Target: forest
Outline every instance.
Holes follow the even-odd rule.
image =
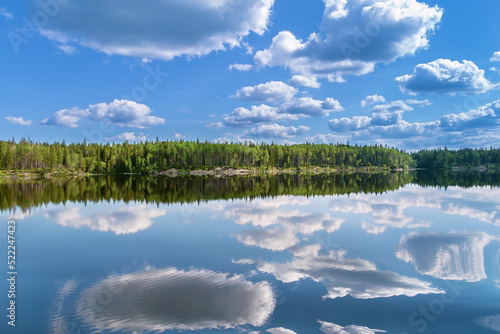
[[[443,149],[427,150],[422,150],[412,155],[418,168],[435,169],[445,169],[455,167],[471,167],[484,166],[495,167],[500,166],[500,149],[496,149],[492,148],[488,149],[475,149],[465,148],[457,150],[449,150],[446,148]]]
[[[217,143],[194,141],[149,141],[131,144],[127,142],[114,144],[82,143],[40,143],[22,139],[18,142],[13,141],[0,141],[0,170],[46,170],[59,169],[101,174],[110,173],[150,173],[167,170],[171,168],[182,169],[211,169],[217,167],[269,169],[267,168],[290,168],[297,169],[315,166],[336,168],[355,167],[409,168],[414,166],[413,158],[408,154],[400,150],[379,145],[365,146],[338,144],[309,144],[284,145],[246,142],[242,143]]]
[[[241,168],[255,168],[264,170],[272,168],[295,169],[314,167],[328,167],[334,169],[344,169],[350,167],[375,167],[393,169],[423,168],[428,169],[446,169],[454,167],[475,167],[479,166],[494,167],[500,166],[500,150],[492,148],[488,149],[471,149],[467,148],[456,150],[441,149],[423,150],[410,154],[398,149],[380,145],[318,144],[309,143],[289,145],[270,144],[266,143],[256,144],[251,142],[237,143],[218,143],[194,141],[150,141],[135,143],[76,143],[41,143],[22,138],[18,143],[14,140],[0,141],[0,170],[60,170],[82,172],[97,174],[118,173],[151,173],[165,171],[172,168],[184,170],[203,169],[212,169],[218,167]]]

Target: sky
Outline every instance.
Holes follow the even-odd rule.
[[[25,137],[42,142],[133,142],[157,140],[248,141],[288,144],[308,142],[321,143],[382,144],[410,151],[438,147],[500,147],[500,26],[498,1],[383,0],[170,0],[145,2],[140,0],[34,0],[16,1],[0,0],[0,140]]]

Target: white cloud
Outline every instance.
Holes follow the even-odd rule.
[[[360,130],[365,129],[370,125],[371,118],[366,116],[355,116],[351,118],[344,117],[339,119],[335,119],[328,121],[328,125],[331,130],[335,132],[343,132],[356,131]]]
[[[416,99],[407,99],[405,102],[406,104],[411,105],[417,105],[421,107],[432,105],[432,102],[427,99],[420,100]]]
[[[430,7],[426,4],[412,0],[348,1],[339,1],[325,0],[325,9],[320,33],[312,33],[306,41],[298,40],[290,31],[282,31],[275,36],[269,48],[256,52],[254,60],[258,67],[273,66],[283,66],[289,69],[292,74],[307,77],[313,80],[317,78],[325,78],[333,82],[342,82],[345,75],[362,75],[372,71],[377,63],[388,63],[406,55],[413,54],[420,49],[428,48],[428,36],[436,27],[442,16],[442,10],[437,7]]]
[[[301,86],[313,88],[319,88],[321,85],[317,80],[316,78],[307,77],[302,75],[295,75],[289,80],[289,84],[293,86]]]
[[[4,16],[6,19],[11,20],[14,18],[12,13],[8,11],[5,7],[0,7],[0,16]]]
[[[432,287],[430,283],[424,282],[417,279],[404,276],[388,271],[381,271],[377,269],[374,263],[361,259],[350,259],[345,257],[345,250],[333,250],[328,254],[319,254],[320,245],[311,245],[303,248],[299,247],[293,250],[294,256],[290,262],[284,263],[260,262],[257,267],[259,271],[273,275],[279,280],[285,283],[297,282],[302,279],[309,278],[324,285],[328,292],[323,298],[339,298],[349,295],[358,299],[365,299],[389,297],[403,295],[411,297],[420,294],[443,293],[439,289]]]
[[[164,119],[156,116],[151,116],[152,111],[148,106],[129,100],[119,100],[115,99],[112,103],[100,103],[92,105],[85,109],[74,107],[70,109],[63,109],[55,113],[42,121],[42,124],[73,128],[79,127],[78,123],[85,119],[93,121],[107,121],[120,127],[145,128],[166,123]]]
[[[57,48],[65,54],[70,55],[78,53],[78,51],[76,47],[75,46],[62,44],[63,45],[56,45]]]
[[[136,134],[135,132],[125,132],[113,137],[105,137],[105,140],[112,141],[110,140],[123,141],[138,142],[142,142],[146,141],[146,137],[147,138],[145,134],[141,133]]]
[[[4,118],[6,119],[6,120],[14,124],[25,125],[23,126],[28,126],[32,125],[32,121],[30,120],[24,120],[23,117],[18,117],[8,116]]]
[[[486,278],[484,263],[484,249],[494,238],[483,232],[469,232],[460,234],[454,233],[443,234],[445,233],[417,235],[412,235],[401,239],[396,252],[397,257],[406,262],[414,264],[416,269],[420,274],[429,275],[436,278],[448,280],[463,280],[469,282],[475,282],[480,281]]]
[[[298,91],[297,89],[284,83],[280,81],[272,81],[265,83],[254,86],[250,86],[244,87],[236,92],[235,97],[241,100],[259,103],[270,103],[275,104],[285,102],[291,100],[295,95]]]
[[[157,208],[153,206],[143,205],[136,205],[134,206],[128,206],[114,210],[110,210],[94,213],[93,210],[82,210],[77,207],[49,210],[45,214],[46,217],[54,220],[57,224],[75,228],[88,227],[92,230],[104,232],[110,231],[118,235],[136,233],[139,231],[147,229],[152,225],[154,219],[165,215],[167,210]]]
[[[174,330],[227,329],[245,325],[262,326],[270,316],[275,307],[275,299],[271,286],[266,282],[253,283],[244,279],[240,276],[206,270],[195,270],[185,271],[174,268],[148,270],[120,276],[112,275],[98,282],[82,292],[76,306],[77,316],[97,331],[136,331],[159,332]],[[102,296],[111,294],[112,298],[105,299],[110,302],[102,304],[98,313],[88,309]]]
[[[293,331],[288,329],[286,329],[282,327],[277,327],[279,328],[272,328],[265,331],[272,334],[297,334]]]
[[[309,97],[302,97],[288,102],[286,102],[279,107],[279,112],[286,114],[295,114],[300,115],[303,117],[311,116],[316,117],[321,117],[328,116],[330,112],[336,112],[344,110],[339,101],[332,98],[328,97],[323,101],[315,100]]]
[[[309,131],[311,127],[303,126],[301,125],[297,127],[293,126],[284,126],[280,125],[276,124],[262,125],[255,128],[245,131],[243,135],[258,138],[292,138],[298,135],[302,135]]]
[[[489,59],[491,60],[489,61],[496,62],[500,61],[500,51],[496,51],[498,52],[494,52],[493,56]]]
[[[401,90],[411,94],[420,94],[418,93],[428,94],[461,93],[466,94],[483,93],[495,87],[484,76],[484,70],[479,69],[472,61],[464,60],[460,63],[459,61],[452,61],[448,59],[439,59],[425,64],[420,64],[415,67],[413,74],[400,76],[395,79]]]
[[[253,65],[249,64],[231,64],[229,67],[230,71],[231,70],[235,69],[234,70],[246,72],[252,69]]]
[[[75,1],[59,6],[57,14],[51,18],[43,28],[43,35],[59,43],[85,46],[112,55],[120,55],[168,60],[180,55],[197,56],[220,50],[243,45],[242,38],[253,32],[262,35],[267,28],[274,0],[185,0],[157,1],[145,6],[141,0],[131,0],[121,1],[119,5],[113,0],[91,0],[82,2]],[[38,0],[27,1],[28,11],[35,12],[39,9]]]
[[[361,326],[351,325],[343,327],[339,325],[332,323],[321,321],[318,322],[322,325],[320,329],[323,333],[328,334],[367,334],[384,333],[387,331],[375,329],[371,329],[367,327]]]
[[[337,135],[333,134],[318,134],[311,137],[306,137],[305,140],[309,141],[307,142],[321,143],[325,144],[332,143],[334,144],[339,143],[346,143],[350,138],[350,136]]]
[[[174,136],[174,138],[178,140],[181,139],[183,139],[187,136],[177,133],[175,133]]]
[[[77,107],[74,107],[70,109],[63,109],[56,112],[52,115],[50,117],[46,118],[41,123],[45,125],[50,125],[71,128],[79,127],[78,122],[83,119],[89,117],[90,113],[88,109],[83,110]]]
[[[252,106],[250,110],[245,108],[241,107],[235,109],[228,115],[224,115],[224,125],[231,127],[239,127],[256,124],[263,123],[270,123],[278,121],[293,120],[298,120],[299,116],[297,115],[278,113],[278,108],[269,106],[263,104],[259,106]]]
[[[333,142],[339,141],[343,142],[347,141],[359,143],[373,144],[374,142],[396,146],[402,149],[416,149],[440,147],[456,148],[469,147],[474,148],[483,147],[500,146],[500,135],[498,130],[500,125],[500,100],[485,104],[475,109],[464,112],[446,114],[442,116],[438,120],[425,122],[408,122],[403,119],[404,113],[413,109],[412,106],[424,106],[431,103],[427,100],[416,100],[411,99],[404,101],[396,101],[372,107],[370,116],[354,116],[350,118],[345,117],[328,121],[329,129],[334,132]],[[313,142],[325,142],[326,137],[319,136]],[[464,109],[463,105],[456,105],[456,110]]]
[[[207,125],[206,124],[206,128],[216,129],[220,129],[225,127],[223,123],[219,122],[215,122],[211,123]]]
[[[498,100],[480,107],[478,109],[469,111],[464,113],[459,113],[457,114],[453,113],[442,116],[440,120],[440,128],[446,131],[457,131],[470,129],[487,128],[497,128],[500,116],[500,100]]]
[[[364,100],[361,101],[360,104],[363,108],[367,106],[379,103],[385,103],[386,101],[386,99],[382,96],[376,94],[374,95],[367,95]]]
[[[427,135],[439,127],[439,122],[415,123],[409,123],[403,120],[403,115],[405,112],[412,111],[412,107],[403,101],[399,100],[373,106],[370,110],[372,112],[371,116],[354,116],[351,118],[344,117],[339,119],[334,119],[329,121],[328,125],[331,130],[337,133],[345,133],[351,136],[346,139],[364,140],[371,141],[375,138],[391,139],[394,138],[409,138],[419,136]],[[425,102],[416,100],[415,101],[409,100],[414,104],[425,104]]]

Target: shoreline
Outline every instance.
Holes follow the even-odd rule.
[[[150,173],[94,173],[60,170],[47,171],[41,170],[30,171],[22,170],[16,170],[0,171],[0,180],[20,181],[27,180],[36,180],[66,178],[64,179],[97,176],[122,176],[126,175],[149,176],[167,176],[171,178],[190,176],[204,176],[223,177],[268,175],[291,174],[313,174],[315,175],[333,173],[378,173],[405,172],[421,170],[427,170],[431,171],[433,169],[409,168],[405,169],[401,168],[393,168],[372,166],[370,167],[306,167],[298,169],[277,168],[275,167],[269,169],[217,167],[213,169],[195,169],[191,170],[171,168],[164,171],[157,171]],[[486,172],[498,170],[498,168],[492,168],[488,166],[478,166],[474,167],[458,166],[454,166],[447,169],[439,169],[443,171],[460,172],[478,171],[476,172]]]
[[[341,173],[379,173],[411,171],[416,169],[403,169],[401,168],[393,169],[385,167],[354,167],[342,168],[320,167],[310,167],[298,169],[273,168],[269,169],[260,169],[256,168],[252,169],[240,168],[218,167],[209,170],[203,169],[186,170],[171,168],[165,171],[157,171],[150,173],[93,173],[69,171],[62,170],[46,171],[39,170],[35,171],[17,170],[0,171],[0,180],[39,180],[55,178],[77,178],[95,176],[122,176],[126,175],[149,176],[167,176],[173,178],[187,176],[202,176],[225,177],[256,175],[302,174],[312,174]]]

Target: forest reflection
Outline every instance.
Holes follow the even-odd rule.
[[[248,199],[274,197],[285,195],[308,196],[342,195],[355,193],[376,194],[397,190],[407,184],[438,187],[459,186],[463,187],[482,186],[499,187],[500,183],[499,173],[489,173],[476,171],[464,172],[435,172],[414,171],[410,172],[362,173],[297,174],[238,176],[223,178],[209,177],[186,177],[170,178],[166,176],[97,176],[67,179],[50,179],[31,181],[12,181],[0,183],[0,211],[19,210],[23,211],[51,203],[55,204],[122,201],[126,202],[163,204],[207,202],[213,200]]]

